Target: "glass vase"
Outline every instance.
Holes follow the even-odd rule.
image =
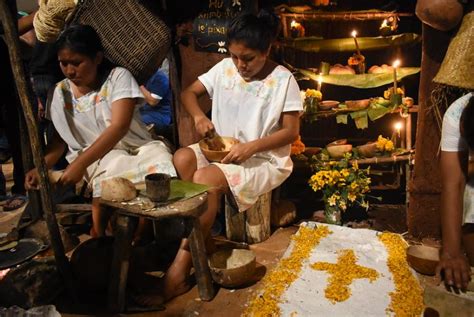
[[[326,222],[330,224],[342,225],[341,224],[341,209],[337,206],[331,206],[327,203],[326,202],[324,213]]]

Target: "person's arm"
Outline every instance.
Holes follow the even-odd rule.
[[[37,11],[35,11],[30,14],[19,19],[18,20],[18,34],[21,35],[33,29],[33,20],[35,15]]]
[[[205,86],[198,80],[197,80],[187,88],[181,93],[181,100],[186,110],[194,120],[195,127],[198,133],[202,136],[206,135],[207,132],[213,130],[214,126],[210,120],[206,116],[199,105],[198,100],[199,97],[207,93]]]
[[[147,104],[153,107],[154,106],[158,105],[161,99],[160,97],[155,94],[151,93],[144,85],[140,85],[140,90],[144,96],[144,98]]]
[[[274,149],[286,145],[290,144],[296,140],[299,134],[299,113],[295,110],[290,112],[284,112],[281,116],[280,125],[281,123],[281,129],[270,135],[247,143],[241,143],[233,145],[229,153],[221,162],[224,163],[242,163],[253,155],[257,153]]]
[[[442,250],[439,263],[436,271],[438,279],[441,280],[441,272],[444,272],[444,280],[447,285],[459,288],[466,288],[470,278],[470,267],[467,258],[463,252],[461,240],[462,234],[463,201],[468,161],[468,151],[456,152],[441,151],[441,168],[442,184],[441,207],[442,241]]]
[[[67,168],[61,178],[60,182],[64,184],[73,184],[79,182],[82,178],[88,166],[108,153],[126,134],[128,132],[136,102],[135,98],[125,98],[114,101],[112,104],[111,117],[111,123],[100,135],[93,144],[75,159]]]
[[[46,151],[45,158],[45,164],[47,169],[51,169],[59,160],[65,151],[66,149],[66,144],[61,138],[55,129],[53,127],[53,134],[51,139],[47,146]],[[27,190],[34,189],[38,189],[39,179],[37,168],[34,168],[26,173],[25,178],[25,187]]]

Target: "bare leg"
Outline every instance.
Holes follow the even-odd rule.
[[[108,217],[107,216],[107,211],[103,210],[100,205],[100,198],[93,198],[92,201],[92,222],[91,236],[94,237],[100,237],[105,235],[105,229]]]
[[[180,179],[187,181],[193,181],[193,176],[197,169],[197,162],[196,157],[194,151],[189,148],[181,148],[174,154],[173,159],[173,163],[179,175]]]
[[[467,224],[462,227],[463,238],[463,245],[468,258],[471,266],[474,266],[474,224]]]

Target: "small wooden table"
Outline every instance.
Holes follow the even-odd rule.
[[[210,273],[203,235],[200,227],[199,216],[203,214],[207,207],[207,193],[203,193],[194,197],[184,200],[169,203],[149,210],[145,210],[140,205],[101,200],[101,204],[116,209],[117,217],[112,265],[110,275],[108,294],[108,308],[114,312],[123,312],[125,308],[125,292],[126,288],[129,264],[129,259],[133,234],[139,217],[144,217],[153,220],[157,220],[172,217],[179,217],[184,218],[189,238],[190,249],[198,287],[200,298],[205,301],[211,300],[215,294]]]

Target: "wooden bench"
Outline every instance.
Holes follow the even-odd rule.
[[[154,208],[151,210],[143,210],[141,206],[102,200],[101,204],[116,209],[117,216],[112,264],[109,283],[108,294],[108,308],[114,312],[123,312],[125,308],[125,296],[129,264],[129,259],[133,234],[139,217],[144,217],[153,220],[158,220],[166,218],[175,217],[183,218],[187,229],[186,232],[190,232],[189,237],[190,249],[198,287],[200,298],[205,301],[211,300],[215,294],[208,264],[208,260],[204,242],[204,238],[200,227],[199,216],[207,209],[207,193],[203,193],[199,195],[185,200],[170,203],[166,205]]]

